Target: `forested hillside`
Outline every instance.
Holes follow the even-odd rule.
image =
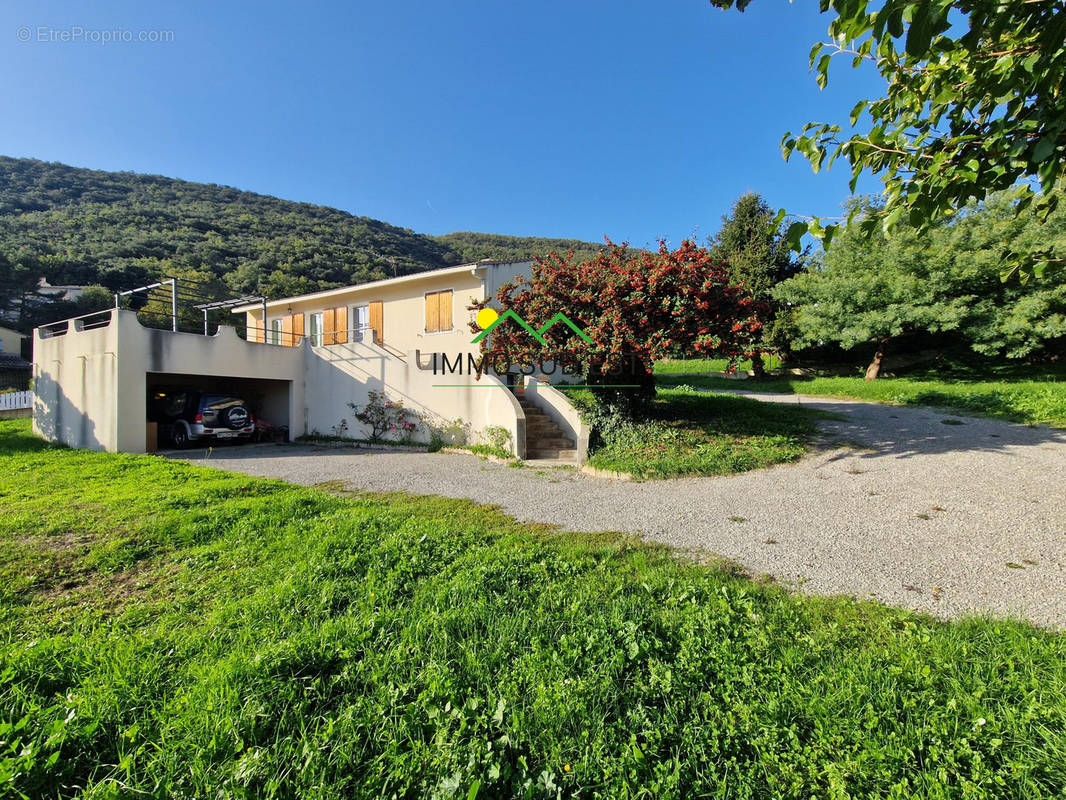
[[[578,261],[592,259],[602,249],[604,243],[590,243],[579,240],[535,237],[517,237],[504,235],[468,232],[458,232],[435,237],[457,254],[462,264],[484,258],[522,260],[544,255],[552,251],[563,253],[573,250]]]
[[[90,170],[34,160],[0,157],[0,312],[9,307],[11,298],[33,287],[41,275],[54,284],[101,285],[110,288],[130,288],[169,274],[201,281],[227,293],[259,292],[276,297],[369,281],[486,258],[527,258],[553,249],[596,248],[583,242],[477,234],[453,234],[437,238],[329,207],[294,202],[217,185],[190,182],[158,176]]]

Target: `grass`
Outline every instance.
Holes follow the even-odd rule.
[[[1066,427],[1066,377],[1058,372],[1030,372],[1031,378],[1012,369],[1001,376],[981,377],[966,373],[942,374],[921,372],[899,377],[885,377],[868,383],[860,377],[786,377],[741,382],[717,377],[657,375],[657,383],[664,387],[686,384],[694,387],[715,390],[744,388],[751,391],[810,394],[906,405],[936,406],[964,413],[976,414],[1031,424]]]
[[[695,374],[727,371],[729,363],[727,359],[691,358],[693,359],[662,359],[654,363],[654,371],[656,375]],[[751,370],[751,362],[746,359],[737,363],[736,368],[739,371]]]
[[[598,427],[601,442],[592,450],[588,463],[596,468],[627,473],[638,478],[667,478],[697,475],[708,476],[738,473],[795,460],[807,450],[808,441],[816,431],[816,421],[826,415],[813,409],[776,405],[728,395],[711,395],[680,388],[660,388],[648,420]],[[590,390],[564,390],[585,414],[593,408]]]
[[[448,797],[471,798],[892,797],[957,798],[1060,796],[1066,786],[1066,637],[1018,623],[974,620],[952,625],[863,602],[799,597],[721,569],[680,562],[665,551],[615,537],[569,534],[523,524],[471,502],[397,495],[339,495],[153,457],[79,452],[45,446],[15,420],[0,423],[0,784],[12,797]]]
[[[448,449],[459,450],[463,450],[482,457],[494,457],[499,459],[511,461],[516,458],[511,451],[501,446],[492,444],[478,443],[480,444],[456,445],[447,445]]]

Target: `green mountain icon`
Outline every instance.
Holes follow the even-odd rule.
[[[552,326],[561,321],[566,325],[578,336],[588,343],[592,343],[592,339],[588,336],[572,321],[563,313],[559,312],[537,331],[543,336]]]
[[[510,319],[514,320],[527,332],[543,345],[547,346],[548,343],[539,332],[534,329],[512,310],[508,309],[495,320],[491,325],[486,328],[471,341],[471,343],[478,343],[483,339],[502,323]]]
[[[544,338],[544,334],[558,322],[562,322],[587,343],[593,342],[578,326],[563,313],[559,312],[537,331],[510,308],[501,314],[493,323],[478,334],[470,343],[479,343],[498,326],[508,320],[513,320],[542,345],[548,346],[549,342]]]

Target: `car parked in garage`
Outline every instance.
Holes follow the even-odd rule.
[[[149,395],[148,420],[158,424],[160,438],[168,439],[178,448],[183,448],[195,441],[210,439],[224,440],[235,439],[251,439],[255,431],[255,421],[246,401],[237,394],[193,389],[178,388],[156,390]]]

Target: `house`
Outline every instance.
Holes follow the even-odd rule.
[[[470,344],[473,315],[468,309],[472,303],[494,295],[502,284],[529,272],[531,262],[481,262],[430,271],[263,303],[251,303],[231,309],[236,314],[245,314],[249,340],[287,346],[298,345],[304,337],[314,346],[342,344],[353,337],[357,340],[369,339],[393,352],[405,353],[411,350],[466,352],[476,353],[480,348]],[[268,322],[262,323],[265,309]]]
[[[0,327],[0,389],[6,389],[25,390],[29,388],[32,366],[30,362],[22,358],[23,342],[27,337],[17,331],[4,327]]]
[[[87,287],[79,285],[51,285],[45,277],[40,277],[36,291],[38,295],[53,301],[74,301],[81,297]]]
[[[212,336],[144,327],[135,312],[118,308],[38,328],[35,332],[35,385],[34,428],[44,437],[76,447],[123,452],[143,452],[146,448],[146,405],[149,394],[174,384],[242,393],[257,417],[288,430],[290,438],[309,433],[327,434],[343,429],[349,437],[362,438],[368,435],[353,413],[367,403],[370,391],[379,391],[419,415],[423,422],[418,436],[428,440],[433,430],[463,431],[472,442],[505,435],[515,456],[552,457],[582,460],[588,433],[564,396],[548,384],[532,381],[521,399],[495,373],[444,372],[443,362],[470,364],[480,355],[480,345],[473,342],[471,303],[494,296],[500,285],[529,272],[530,262],[484,261],[273,301],[255,297],[222,305],[240,317],[243,339],[235,327],[223,326]]]

